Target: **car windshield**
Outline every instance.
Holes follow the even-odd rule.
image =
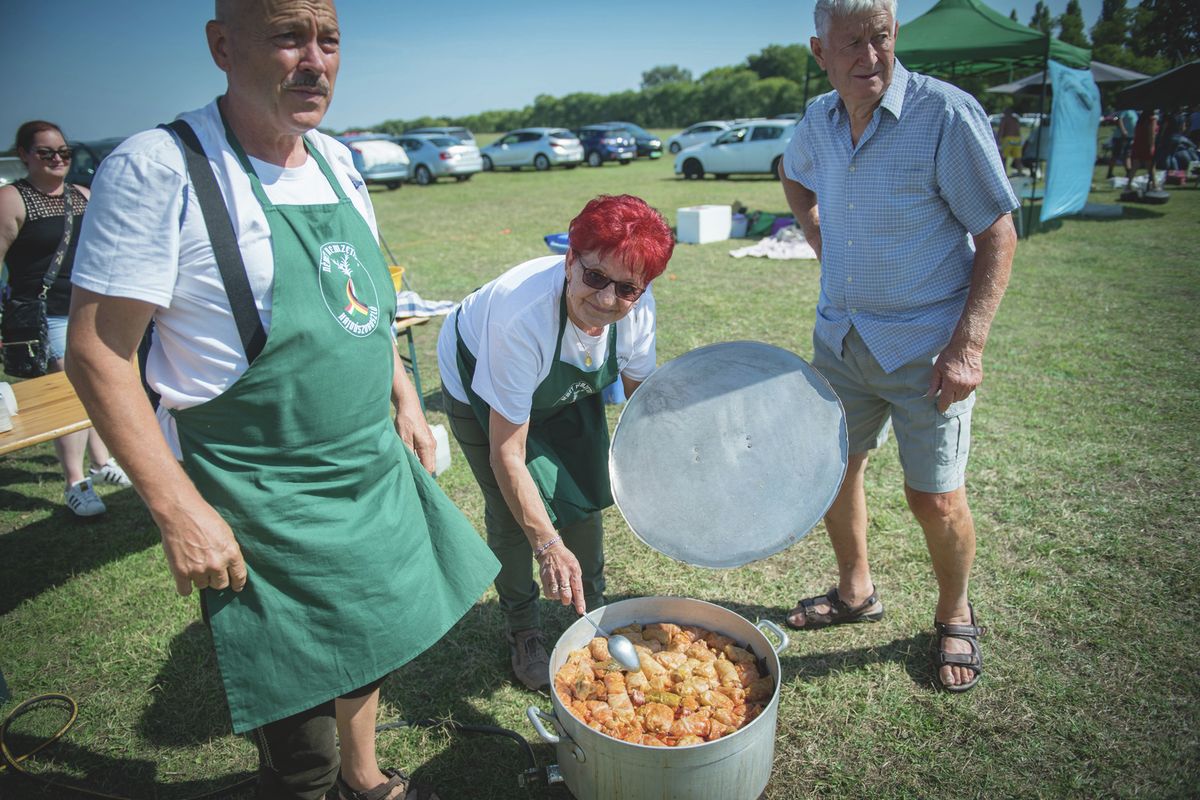
[[[434,145],[438,147],[449,147],[461,144],[460,140],[447,136],[440,136],[438,137],[430,138],[429,141]]]

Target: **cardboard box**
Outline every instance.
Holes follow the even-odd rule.
[[[682,243],[700,244],[730,239],[732,224],[732,210],[730,205],[702,205],[677,209],[677,240]]]

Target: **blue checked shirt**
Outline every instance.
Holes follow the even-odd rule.
[[[850,326],[855,327],[882,368],[889,373],[920,358],[934,355],[947,345],[964,308],[973,266],[974,245],[970,235],[980,233],[1018,205],[997,150],[991,126],[982,108],[971,96],[946,83],[908,70],[896,61],[892,81],[856,147],[852,145],[848,114],[836,91],[817,98],[798,125],[785,155],[785,174],[817,195],[822,243],[821,286],[814,335],[838,355]]]

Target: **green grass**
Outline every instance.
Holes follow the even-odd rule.
[[[1175,188],[1166,207],[1131,207],[1120,221],[1066,220],[1019,244],[1012,283],[993,329],[977,411],[968,486],[980,536],[971,597],[989,633],[982,643],[988,670],[980,687],[963,697],[934,692],[928,654],[935,589],[920,532],[906,509],[895,446],[890,443],[874,457],[868,474],[873,568],[888,615],[882,623],[796,635],[782,657],[783,679],[774,771],[765,797],[1190,797],[1200,793],[1199,633],[1190,611],[1198,587],[1197,322],[1200,191]],[[113,794],[174,800],[226,785],[254,768],[253,746],[231,735],[207,632],[199,622],[196,599],[175,596],[152,525],[133,491],[101,490],[112,511],[97,522],[77,523],[62,509],[60,477],[49,445],[0,459],[0,665],[16,701],[44,692],[67,692],[80,702],[79,722],[62,742],[35,758],[30,770],[80,779]],[[417,290],[428,299],[456,299],[520,260],[546,253],[541,235],[561,231],[586,200],[601,192],[633,192],[673,216],[679,206],[740,201],[752,208],[781,212],[785,206],[778,183],[763,179],[680,181],[667,158],[620,167],[477,175],[471,182],[373,194],[382,229]],[[735,339],[763,340],[808,356],[818,284],[817,264],[729,258],[730,243],[678,247],[667,273],[657,283],[660,363],[706,343]],[[523,710],[549,701],[511,684],[495,595],[490,592],[443,641],[386,681],[381,721],[432,716],[505,726],[535,740]],[[781,619],[798,597],[825,588],[835,574],[831,551],[821,529],[785,552],[735,571],[705,571],[673,563],[637,542],[614,510],[606,515],[611,597],[677,594],[717,602],[751,618]],[[530,793],[516,787],[521,754],[508,740],[406,730],[380,734],[381,758],[436,784],[444,798],[566,797],[564,790]],[[436,323],[415,331],[431,420],[437,423]],[[460,453],[443,485],[481,529],[482,503]],[[61,718],[50,713],[21,719],[12,738],[17,748]],[[59,797],[21,780],[0,776],[2,797]],[[551,642],[570,621],[566,612],[545,606]],[[535,745],[541,763],[554,762],[552,748]],[[1092,200],[1116,202],[1106,189]]]

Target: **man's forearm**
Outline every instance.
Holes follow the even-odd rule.
[[[800,226],[807,242],[814,250],[819,261],[821,257],[821,235],[819,221],[819,213],[816,194],[799,183],[787,177],[783,172],[783,167],[781,163],[780,168],[780,178],[788,204],[797,222]]]
[[[951,341],[960,347],[982,353],[993,321],[1010,278],[1017,238],[1009,213],[1000,217],[986,230],[974,238],[976,249],[967,301]]]

